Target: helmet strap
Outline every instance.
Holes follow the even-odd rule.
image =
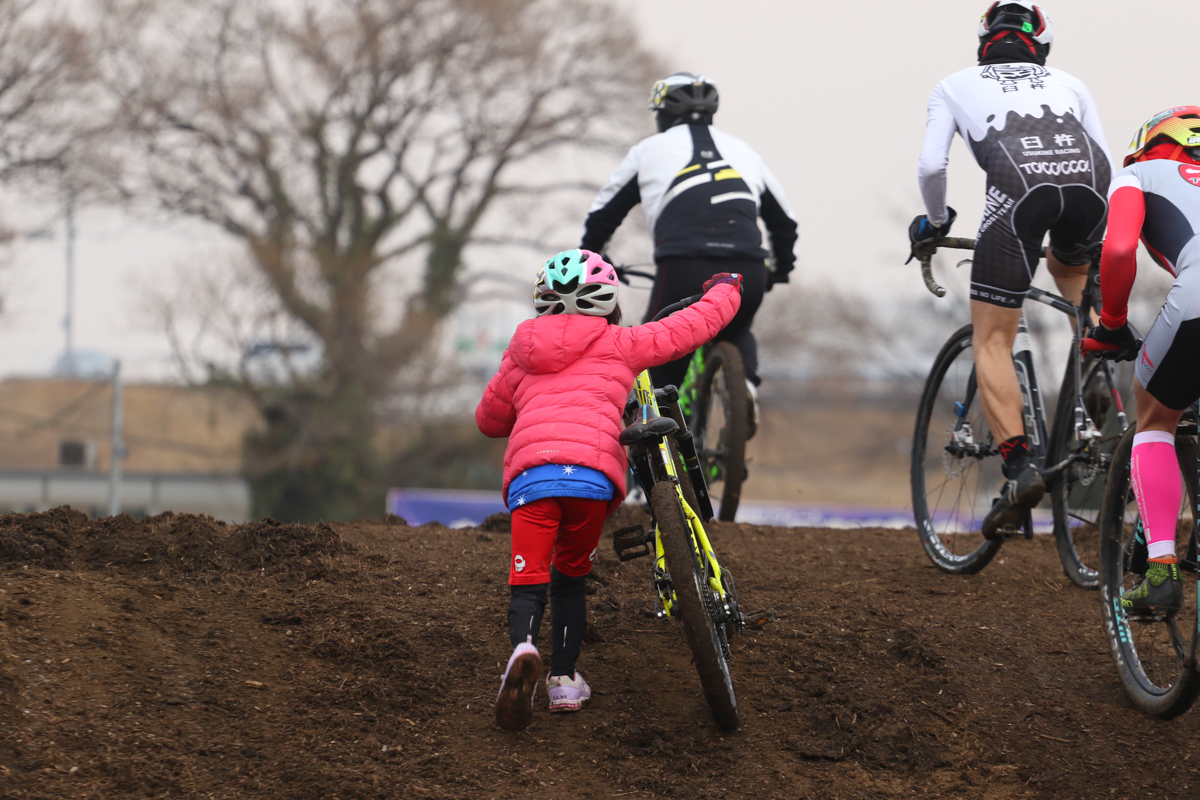
[[[979,64],[992,63],[1030,62],[1045,66],[1045,55],[1034,41],[1021,31],[1005,30],[997,33],[987,40],[981,40],[978,56]]]
[[[1176,142],[1165,141],[1144,150],[1141,156],[1136,161],[1165,160],[1195,162],[1190,153],[1185,153],[1186,148]],[[1185,155],[1184,160],[1179,157]]]

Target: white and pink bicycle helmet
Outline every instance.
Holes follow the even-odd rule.
[[[538,273],[535,287],[534,306],[538,315],[575,314],[605,317],[616,308],[619,283],[616,272],[600,255],[586,250],[575,249],[559,253],[545,263]]]

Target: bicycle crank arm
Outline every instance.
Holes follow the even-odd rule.
[[[1089,457],[1082,453],[1075,453],[1054,466],[1040,470],[1044,480],[1048,483],[1059,480],[1064,472],[1073,464],[1080,461],[1088,461]]]

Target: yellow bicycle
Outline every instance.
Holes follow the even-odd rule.
[[[620,443],[628,448],[631,470],[649,500],[653,530],[647,533],[641,524],[614,533],[614,548],[622,561],[654,554],[653,580],[659,617],[676,619],[692,653],[706,700],[719,727],[730,732],[739,727],[739,712],[729,664],[731,657],[729,636],[748,627],[757,627],[775,617],[773,610],[745,616],[738,607],[736,587],[730,572],[722,567],[702,524],[714,515],[694,441],[679,406],[678,391],[672,385],[656,391],[647,372],[640,373],[626,411],[627,428],[621,433]],[[700,300],[700,294],[663,309],[656,320]]]

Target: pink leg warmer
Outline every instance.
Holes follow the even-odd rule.
[[[1150,431],[1135,434],[1131,468],[1133,486],[1148,544],[1149,558],[1154,559],[1174,556],[1176,527],[1182,498],[1182,488],[1173,435],[1162,431]]]

